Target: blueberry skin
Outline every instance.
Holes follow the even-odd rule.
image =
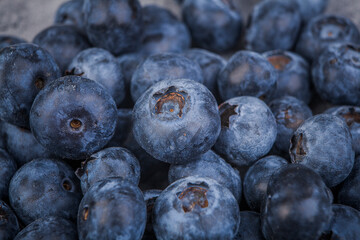
[[[108,0],[84,0],[83,10],[85,27],[87,35],[90,41],[94,46],[105,49],[116,55],[127,52],[132,52],[136,50],[140,43],[143,22],[142,17],[142,11],[140,3],[138,0],[120,0],[116,1]]]
[[[328,114],[320,114],[307,119],[294,133],[291,139],[290,150],[291,163],[299,163],[307,166],[311,168],[321,176],[328,187],[334,187],[343,181],[349,175],[354,164],[354,152],[352,148],[352,140],[350,131],[346,124],[343,120],[336,116]]]
[[[266,240],[269,239],[283,240],[288,239],[297,240],[318,239],[329,223],[331,216],[331,208],[332,196],[331,192],[326,186],[319,175],[308,167],[298,164],[287,164],[274,173],[270,179],[267,190],[266,202],[261,212],[262,232]]]
[[[214,147],[215,151],[226,159],[227,161],[240,167],[249,166],[268,153],[276,140],[277,132],[277,127],[275,118],[271,111],[264,102],[254,97],[243,96],[230,99],[219,106],[219,110],[221,118],[221,132]]]
[[[309,61],[316,60],[323,50],[331,44],[334,43],[348,42],[349,43],[359,43],[360,39],[360,34],[355,24],[349,19],[344,17],[332,15],[321,15],[310,20],[308,24],[304,27],[299,37],[296,47],[296,52],[301,55]]]
[[[360,211],[360,156],[357,156],[355,160],[353,168],[350,174],[349,175],[340,186],[340,188],[338,194],[338,202],[342,204],[350,206]]]
[[[92,80],[76,76],[67,76],[58,79],[44,88],[35,100],[30,113],[30,120],[31,130],[38,141],[43,146],[49,151],[63,158],[76,159],[83,159],[98,151],[104,147],[112,137],[115,131],[117,116],[116,104],[105,88],[98,83]]]
[[[260,214],[256,212],[248,211],[241,211],[240,214],[241,221],[240,225],[239,230],[234,240],[266,240],[263,236],[261,231],[261,227]]]
[[[20,232],[16,236],[14,240],[46,240],[44,239],[51,240],[77,240],[77,233],[75,225],[70,221],[64,218],[56,216],[51,216],[38,219],[28,225]]]
[[[241,179],[238,171],[235,169],[223,159],[211,150],[198,157],[195,161],[185,164],[179,165],[171,165],[168,173],[169,177],[169,183],[172,183],[182,178],[192,176],[204,177],[211,178],[215,180],[220,184],[227,188],[231,191],[238,202],[241,200],[242,186]]]
[[[6,199],[8,196],[9,184],[11,179],[15,173],[17,169],[17,166],[15,161],[14,160],[4,149],[0,148],[0,180],[1,178],[0,185],[0,199]]]
[[[311,98],[310,81],[310,67],[307,61],[299,55],[288,51],[280,50],[274,50],[263,53],[263,56],[271,63],[278,73],[277,86],[276,90],[273,96],[273,99],[279,98],[287,95],[295,97],[303,101],[308,104]]]
[[[127,138],[128,138],[132,131],[132,109],[118,109],[117,112],[117,123],[114,135],[113,136],[107,145],[107,147],[116,147],[123,146]]]
[[[13,240],[16,235],[20,230],[20,227],[16,216],[9,206],[4,202],[5,201],[0,200],[0,239],[3,240]]]
[[[20,167],[26,163],[34,159],[43,157],[45,158],[50,157],[53,155],[45,149],[35,138],[31,131],[24,128],[21,128],[11,124],[4,122],[1,128],[4,140],[5,147],[9,153],[15,161],[18,167]]]
[[[17,215],[26,225],[39,218],[47,216],[58,216],[72,219],[76,219],[77,209],[82,196],[79,181],[70,166],[59,160],[43,158],[39,158],[32,161],[21,167],[15,174],[11,180],[9,187],[9,197],[10,203]]]
[[[179,180],[173,183],[163,191],[156,200],[153,212],[153,225],[156,236],[158,240],[169,239],[175,240],[180,239],[186,240],[195,239],[200,240],[225,239],[233,239],[238,231],[240,220],[240,216],[238,204],[232,193],[214,180],[209,178],[193,177],[188,177]]]
[[[76,174],[79,178],[81,182],[81,188],[84,195],[91,186],[95,183],[104,179],[108,177],[121,177],[125,180],[129,181],[135,185],[139,185],[140,175],[140,165],[138,161],[134,155],[128,150],[124,148],[118,147],[114,147],[110,148],[106,148],[90,156],[90,158],[84,162],[80,168],[76,172]]]
[[[94,184],[83,197],[79,207],[77,223],[79,238],[79,240],[116,239],[140,240],[144,232],[146,224],[146,204],[143,195],[138,187],[131,183],[120,178],[108,178]]]
[[[189,162],[198,156],[208,151],[215,143],[220,131],[220,117],[215,98],[205,86],[197,82],[187,79],[179,79],[177,80],[166,80],[156,83],[151,87],[139,98],[134,107],[133,112],[133,133],[136,140],[143,149],[156,159],[173,164],[177,164]]]
[[[57,24],[62,24],[73,25],[79,28],[79,30],[83,31],[84,29],[84,23],[82,9],[83,4],[83,0],[72,0],[64,2],[60,5],[56,12],[55,17],[54,23]]]
[[[301,16],[299,12],[298,7],[289,1],[285,2],[277,1],[261,1],[254,7],[246,30],[245,43],[245,49],[258,52],[263,52],[277,49],[288,50],[292,49],[296,42],[301,26]]]
[[[43,30],[34,37],[33,42],[47,50],[53,56],[60,68],[63,74],[74,57],[81,51],[91,47],[91,46],[86,37],[76,26],[70,25],[53,25]]]
[[[0,50],[0,119],[15,125],[22,127],[29,128],[29,111],[36,96],[42,88],[61,76],[60,70],[52,56],[45,49],[33,44],[23,43],[9,46]]]
[[[116,58],[109,52],[103,49],[99,48],[89,48],[78,53],[73,59],[70,64],[68,68],[69,70],[73,70],[75,74],[81,74],[82,77],[90,79],[95,81],[103,85],[108,91],[115,101],[118,107],[125,97],[125,80],[122,71],[121,67],[118,62]]]
[[[317,60],[313,62],[312,75],[313,83],[317,92],[321,97],[321,98],[334,104],[339,104],[360,105],[360,94],[359,96],[360,88],[360,81],[358,77],[360,73],[360,45],[355,45],[344,43],[342,44],[335,44],[330,46],[324,50]]]
[[[21,38],[9,35],[0,35],[0,50],[5,47],[7,47],[11,45],[22,43],[26,43],[27,41]]]
[[[276,172],[283,166],[289,164],[285,159],[278,156],[273,155],[269,156],[263,158],[256,162],[250,167],[246,173],[244,180],[244,196],[248,205],[251,209],[255,211],[260,212],[262,202],[263,202],[266,197],[268,183],[272,175]]]
[[[204,80],[203,84],[212,92],[216,99],[220,99],[217,83],[217,78],[220,71],[224,68],[226,64],[226,60],[219,55],[203,49],[198,49],[194,48],[183,52],[184,56],[192,60],[193,61],[198,63],[202,70]]]
[[[290,96],[286,96],[273,100],[269,105],[269,107],[273,113],[275,117],[277,124],[277,138],[275,142],[274,147],[281,152],[288,154],[290,145],[290,141],[293,134],[300,125],[307,119],[312,116],[311,109],[302,101]]]
[[[134,102],[150,87],[156,83],[164,80],[185,79],[190,79],[198,82],[203,84],[203,78],[202,71],[199,65],[195,62],[181,55],[173,53],[163,53],[161,54],[157,54],[150,56],[139,65],[133,74],[131,81],[131,95]]]
[[[334,107],[330,108],[323,113],[325,113],[334,115],[339,117],[343,119],[346,123],[349,128],[350,131],[352,136],[352,145],[356,155],[360,155],[360,107],[352,106],[337,106],[339,107]]]
[[[217,80],[220,96],[225,101],[231,98],[242,96],[252,96],[259,97],[262,99],[269,100],[276,91],[276,83],[278,75],[273,66],[269,63],[265,57],[257,53],[249,51],[239,51],[232,56],[225,67],[221,71]]]
[[[205,49],[216,52],[224,52],[230,50],[235,47],[239,40],[242,28],[242,17],[239,11],[235,7],[233,0],[224,1],[218,0],[186,0],[182,6],[182,15],[185,23],[188,27],[192,36],[193,41],[196,46]]]
[[[188,49],[191,45],[191,37],[190,33],[185,24],[177,19],[176,16],[166,9],[155,5],[149,5],[142,8],[143,16],[144,29],[142,35],[141,48],[140,46],[139,52],[145,55],[149,55],[161,53],[170,52],[180,53]]]

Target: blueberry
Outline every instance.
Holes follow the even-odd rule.
[[[155,202],[157,198],[158,198],[162,191],[157,189],[151,189],[144,192],[144,200],[146,201],[147,211],[147,222],[146,227],[142,240],[156,240],[156,237],[153,228],[153,211]]]
[[[9,206],[4,202],[5,201],[0,200],[0,234],[1,240],[13,240],[16,234],[20,231],[20,227],[16,216]],[[0,194],[0,199],[2,199],[1,195]]]
[[[112,137],[115,131],[117,116],[117,111],[115,103],[104,87],[92,80],[76,76],[67,76],[58,79],[44,88],[35,100],[31,110],[30,117],[31,130],[38,141],[43,146],[50,152],[64,158],[77,159],[83,159],[104,147]]]
[[[292,49],[296,42],[301,26],[301,16],[298,10],[298,6],[289,1],[262,1],[255,6],[251,14],[246,31],[245,42],[245,47],[246,49],[258,52],[263,52],[277,49],[288,50]]]
[[[249,51],[239,51],[232,56],[225,67],[220,71],[218,79],[218,86],[221,97],[224,101],[228,99],[240,96],[255,96],[265,100],[269,100],[275,92],[278,75],[274,67],[269,63],[265,57],[257,53]]]
[[[168,10],[164,8],[159,7],[155,5],[149,5],[144,7],[142,11],[143,13],[144,30],[142,34],[142,39],[141,46],[139,51],[145,55],[149,55],[167,52],[176,52],[180,53],[187,49],[191,46],[191,37],[189,31],[184,23],[180,21]]]
[[[313,62],[312,75],[313,83],[318,94],[325,100],[335,104],[339,104],[360,105],[360,97],[359,93],[360,89],[360,81],[358,77],[360,73],[360,45],[355,45],[345,43],[341,44],[334,44],[325,49],[316,61]]]
[[[209,178],[193,177],[188,177],[179,180],[173,183],[163,191],[156,200],[153,212],[153,225],[156,236],[158,240],[169,239],[177,240],[178,239],[195,239],[199,240],[232,239],[234,238],[238,230],[240,222],[240,217],[238,204],[232,193],[214,180]]]
[[[39,218],[47,216],[58,216],[72,219],[76,218],[77,209],[82,196],[79,182],[70,166],[59,160],[42,158],[39,158],[32,161],[21,167],[15,174],[11,180],[9,188],[9,197],[10,203],[19,218],[26,224],[28,224]]]
[[[232,168],[230,164],[226,163],[227,162],[211,150],[202,155],[194,161],[186,164],[176,165],[171,165],[169,171],[169,182],[172,183],[182,178],[192,176],[206,177],[211,178],[215,180],[220,184],[227,188],[231,191],[238,202],[240,202],[241,197],[242,187],[241,179],[239,173],[236,169]]]
[[[15,173],[17,169],[17,166],[15,161],[14,160],[4,149],[0,148],[0,180],[1,178],[0,185],[0,199],[6,199],[8,196],[9,184],[11,179]]]
[[[203,78],[202,71],[199,65],[195,62],[185,57],[178,54],[170,53],[163,53],[161,54],[156,54],[149,57],[140,65],[137,68],[133,74],[131,82],[131,95],[134,102],[150,87],[154,84],[160,81],[165,80],[181,79],[184,78],[193,80],[198,82],[203,83]]]
[[[107,145],[107,147],[116,147],[123,146],[127,138],[128,138],[132,131],[132,109],[118,109],[117,112],[117,123],[114,135]]]
[[[303,101],[308,104],[310,101],[311,96],[310,85],[310,69],[309,65],[306,60],[299,55],[294,53],[282,50],[275,50],[263,53],[263,55],[274,67],[278,71],[277,88],[273,96],[273,99],[279,98],[287,95],[295,97]]]
[[[83,50],[91,47],[91,46],[86,37],[78,28],[72,25],[55,25],[47,28],[43,30],[34,37],[33,42],[47,50],[54,57],[60,68],[63,74],[72,60],[77,54]]]
[[[337,185],[347,177],[353,167],[354,161],[354,152],[352,148],[352,140],[350,131],[345,122],[336,116],[328,114],[320,114],[307,119],[294,133],[291,139],[290,151],[291,161],[293,163],[299,163],[308,166],[317,172],[323,179],[327,186],[332,187]]]
[[[136,186],[131,183],[120,178],[108,178],[94,184],[87,192],[84,196],[79,207],[77,223],[79,238],[79,240],[88,239],[86,240],[109,239],[140,240],[144,232],[146,224],[146,204],[142,193]]]
[[[312,113],[309,107],[302,101],[290,96],[286,96],[273,100],[269,105],[269,107],[273,113],[275,117],[277,124],[277,138],[275,142],[274,147],[279,151],[285,156],[289,155],[290,140],[293,134],[300,125],[308,118],[312,116]]]
[[[204,80],[203,84],[212,92],[216,99],[220,99],[219,94],[217,83],[217,78],[219,73],[226,64],[226,60],[219,55],[203,49],[198,49],[194,48],[184,52],[184,56],[198,63],[202,70]]]
[[[23,43],[21,44],[11,45],[0,50],[0,119],[18,126],[29,128],[29,115],[30,109],[35,98],[39,91],[51,82],[60,77],[60,71],[52,56],[42,48],[33,44]]]
[[[219,110],[221,117],[221,132],[214,147],[216,152],[218,153],[231,163],[241,167],[249,166],[269,152],[276,139],[277,133],[276,121],[271,111],[264,102],[254,97],[244,96],[230,99],[219,106]]]
[[[182,16],[191,33],[194,44],[198,47],[210,50],[216,52],[222,52],[230,50],[236,46],[240,38],[242,27],[242,17],[232,0],[186,0],[182,6]]]
[[[108,177],[121,177],[126,180],[136,185],[138,185],[140,177],[140,166],[138,161],[134,155],[128,150],[124,148],[118,147],[114,147],[110,148],[106,148],[90,156],[90,158],[83,163],[81,168],[76,171],[77,176],[81,179],[81,186],[83,194],[85,194],[91,186],[98,181],[100,181]]]
[[[357,156],[355,160],[353,169],[349,175],[340,186],[338,196],[338,202],[342,204],[350,206],[360,211],[360,156]]]
[[[340,106],[336,107],[333,107],[327,110],[325,113],[335,115],[341,118],[345,121],[348,126],[352,136],[352,144],[356,155],[360,154],[360,107],[352,106]]]
[[[5,47],[7,47],[11,45],[22,43],[26,43],[26,40],[25,40],[21,38],[10,35],[0,35],[0,50]]]
[[[261,208],[261,205],[266,196],[268,183],[270,179],[270,177],[282,167],[288,163],[285,159],[277,156],[267,156],[254,163],[247,171],[244,180],[244,195],[247,203],[250,208],[251,209],[259,212]]]
[[[317,58],[326,47],[333,43],[349,42],[350,43],[358,43],[360,40],[360,34],[356,26],[350,19],[343,17],[331,15],[320,15],[320,16],[313,18],[304,28],[301,33],[296,46],[296,52],[304,57],[310,61],[316,60]]]
[[[83,4],[83,0],[71,0],[63,3],[59,6],[56,12],[55,19],[55,24],[64,24],[73,25],[79,28],[79,30],[83,30],[84,28],[84,23],[82,9]]]
[[[119,0],[115,1],[109,0],[84,0],[83,10],[85,27],[87,35],[90,41],[94,46],[105,49],[116,55],[126,52],[131,52],[136,50],[140,43],[143,22],[142,17],[142,11],[141,6],[138,0]]]
[[[38,142],[33,135],[30,130],[23,128],[4,122],[1,127],[3,136],[4,136],[4,141],[5,147],[11,156],[12,156],[19,167],[32,160],[36,158],[47,157],[51,157],[51,153],[49,152],[40,144]]]
[[[220,118],[216,100],[208,89],[203,85],[197,82],[187,79],[180,79],[176,80],[166,80],[156,83],[151,87],[139,98],[134,107],[133,114],[133,133],[136,140],[150,155],[159,160],[174,164],[178,164],[192,161],[196,157],[208,151],[214,144],[220,132]]]
[[[118,62],[116,58],[109,52],[103,49],[97,48],[89,48],[78,53],[73,59],[68,68],[68,69],[73,71],[75,74],[79,74],[83,77],[96,81],[103,85],[108,91],[115,101],[118,106],[121,103],[125,97],[125,80],[122,71],[121,67]]]
[[[261,229],[260,214],[256,212],[246,211],[241,211],[240,214],[241,221],[240,225],[239,230],[234,240],[265,240],[262,234]]]
[[[27,226],[20,232],[16,236],[14,240],[37,240],[41,239],[54,240],[77,240],[77,233],[75,225],[70,221],[64,218],[56,216],[51,216],[38,219]]]
[[[332,196],[330,191],[326,186],[319,175],[309,168],[299,164],[287,164],[278,170],[270,179],[267,190],[266,202],[261,212],[262,230],[263,234],[266,239],[274,239],[278,240],[287,239],[297,240],[318,239],[323,231],[325,230],[331,217],[331,206]]]

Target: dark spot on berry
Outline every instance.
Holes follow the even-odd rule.
[[[219,106],[219,111],[221,115],[221,126],[229,128],[230,120],[229,121],[231,115],[237,115],[237,112],[234,110],[239,106],[235,105],[231,105],[228,103],[224,103]]]

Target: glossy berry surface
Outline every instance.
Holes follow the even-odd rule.
[[[49,216],[59,216],[72,219],[73,220],[76,218],[77,208],[82,196],[79,182],[72,169],[66,164],[60,160],[40,158],[41,159],[36,159],[26,164],[17,171],[11,180],[9,188],[9,197],[10,203],[21,221],[28,224],[39,218]]]
[[[95,81],[76,76],[67,76],[59,79],[46,87],[37,97],[32,107],[30,117],[31,129],[35,137],[45,148],[59,156],[72,159],[81,159],[86,157],[99,150],[106,145],[113,135],[115,131],[117,116],[116,104],[105,88]]]
[[[352,141],[351,134],[346,124],[343,120],[336,116],[328,114],[320,114],[307,119],[294,133],[291,139],[290,151],[291,161],[293,163],[299,163],[308,166],[318,173],[323,179],[327,186],[332,187],[337,185],[347,177],[353,167],[354,161],[354,152],[352,148]]]
[[[140,177],[140,166],[138,161],[134,155],[128,150],[124,148],[118,147],[114,147],[110,148],[106,148],[90,156],[90,158],[83,163],[82,167],[77,170],[76,174],[80,178],[81,182],[81,188],[84,195],[92,185],[97,182],[109,177],[120,177],[134,184],[134,185],[138,185]]]
[[[4,149],[0,148],[0,180],[1,178],[0,185],[0,199],[5,199],[8,197],[9,185],[10,181],[12,177],[15,173],[17,169],[17,166],[15,161],[14,160]]]
[[[135,105],[133,112],[133,130],[134,136],[139,145],[155,158],[165,162],[178,164],[192,161],[196,157],[208,151],[214,144],[220,132],[220,117],[216,101],[212,94],[204,85],[188,79],[179,79],[177,80],[166,80],[159,82],[148,89],[138,100]]]
[[[249,166],[268,153],[276,140],[277,130],[276,121],[271,111],[264,102],[254,97],[244,96],[230,99],[219,106],[219,110],[221,118],[221,132],[214,147],[215,151],[225,158],[229,162],[238,166]]]
[[[92,186],[84,196],[79,206],[77,226],[78,228],[79,240],[88,239],[86,240],[107,239],[141,240],[146,224],[146,204],[144,200],[144,197],[139,188],[127,181],[120,178],[109,178],[98,182]]]
[[[233,194],[236,200],[240,202],[242,191],[242,185],[240,176],[238,171],[233,168],[223,159],[211,150],[200,156],[197,160],[186,164],[176,165],[171,165],[169,171],[169,183],[172,183],[182,178],[191,176],[206,177],[211,178],[215,180],[220,184],[228,188]]]
[[[196,239],[201,240],[210,239],[233,239],[238,230],[240,219],[239,209],[237,201],[229,190],[210,178],[188,177],[176,181],[165,189],[156,200],[153,212],[153,224],[155,233],[158,240],[169,239]]]
[[[39,91],[51,82],[60,77],[60,70],[53,57],[45,50],[34,44],[23,43],[21,44],[11,45],[0,50],[0,119],[18,126],[29,128],[29,115],[30,109],[35,98]],[[21,70],[26,69],[26,71]]]
[[[263,236],[261,231],[261,227],[260,214],[256,212],[248,211],[242,211],[241,210],[240,215],[241,220],[239,230],[234,240],[266,240]]]
[[[262,99],[269,100],[275,92],[276,88],[276,83],[278,75],[276,71],[273,67],[267,60],[265,57],[257,53],[249,51],[239,51],[232,56],[226,65],[219,74],[218,81],[218,85],[220,96],[224,101],[228,99],[240,96],[254,96]]]
[[[15,214],[11,209],[4,201],[0,200],[0,236],[2,240],[13,240],[16,235],[20,230],[20,227],[17,218]]]

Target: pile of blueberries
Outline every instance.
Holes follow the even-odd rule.
[[[56,14],[55,23],[37,34],[31,43],[13,36],[0,36],[0,240],[113,240],[188,239],[201,240],[360,240],[360,32],[346,16],[324,15],[328,0],[263,0],[255,6],[246,26],[236,0],[191,0],[177,1],[181,7],[183,22],[167,9],[155,5],[141,6],[138,0],[71,0],[61,5]]]

